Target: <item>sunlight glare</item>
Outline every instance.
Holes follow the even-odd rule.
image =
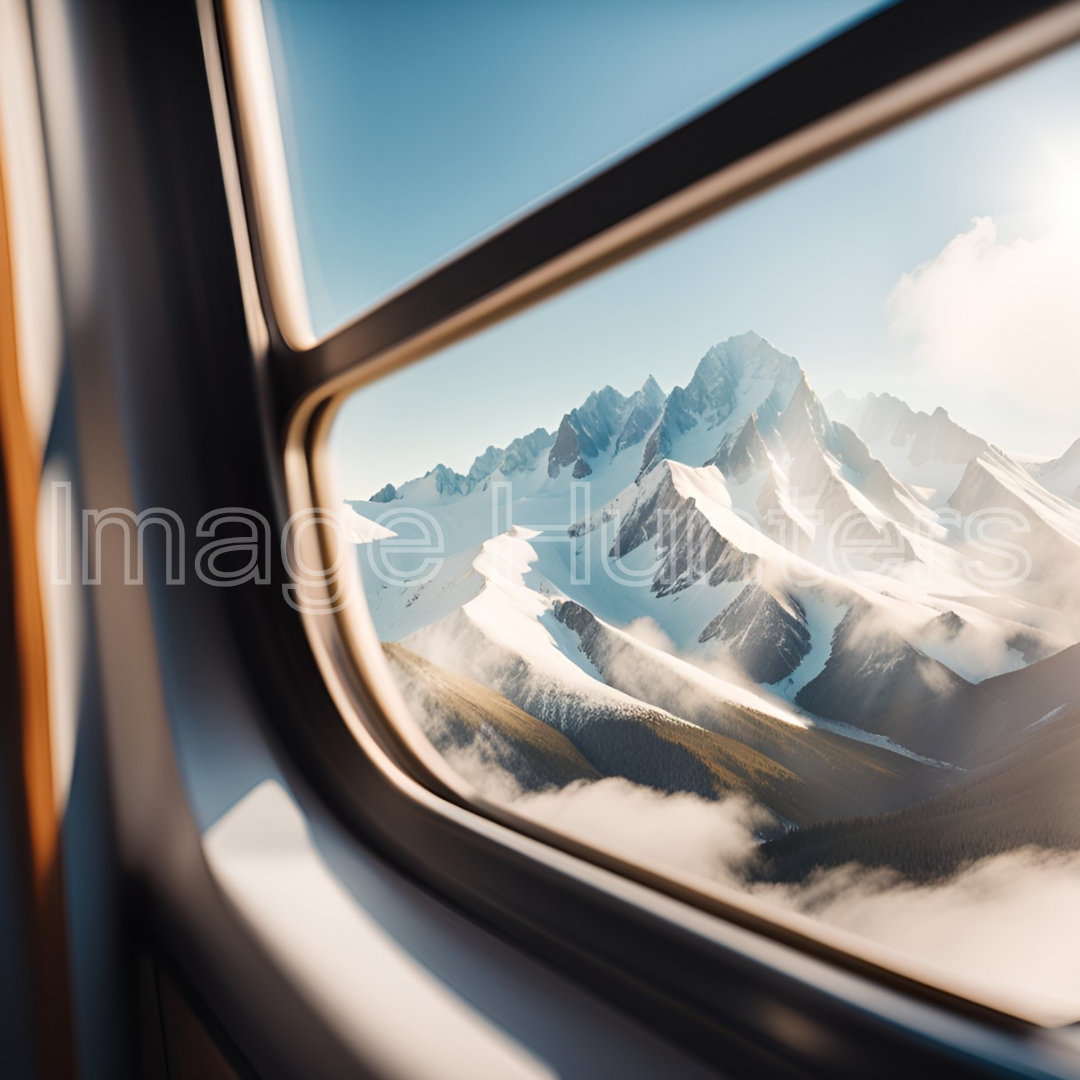
[[[1063,140],[1049,147],[1043,167],[1035,184],[1036,202],[1047,211],[1056,225],[1073,233],[1080,233],[1080,138],[1072,138],[1067,141]]]

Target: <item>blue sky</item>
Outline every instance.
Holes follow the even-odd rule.
[[[652,373],[666,390],[688,379],[697,360],[713,343],[751,328],[800,360],[820,392],[890,390],[919,408],[946,407],[958,421],[1009,450],[1058,455],[1080,432],[1080,314],[1072,297],[1080,245],[1080,55],[1074,48],[812,171],[587,284],[358,394],[345,408],[334,437],[344,493],[354,498],[422,473],[439,461],[465,471],[475,455],[541,425],[554,429],[563,413],[606,382],[628,393]],[[580,9],[555,5],[358,5],[370,20],[363,50],[331,17],[279,7],[280,49],[293,52],[285,105],[302,250],[318,328],[330,328],[487,227],[678,114],[730,87],[856,12],[858,4],[773,3],[622,4]],[[493,70],[484,57],[508,31],[507,10],[530,13]]]
[[[330,330],[445,256],[554,191],[688,115],[883,3],[860,0],[600,0],[270,0],[265,9],[298,221],[298,231],[316,333]]]

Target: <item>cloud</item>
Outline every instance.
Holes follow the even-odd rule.
[[[514,800],[515,809],[556,829],[630,858],[635,858],[726,884],[734,884],[741,880],[741,868],[752,858],[757,847],[755,830],[775,824],[770,815],[745,800],[733,797],[718,804],[687,793],[665,794],[617,777],[593,782],[577,782],[562,789],[522,795]]]
[[[981,860],[940,884],[917,885],[888,870],[870,870],[854,865],[816,874],[799,886],[765,886],[753,890],[757,895],[869,940],[960,978],[969,987],[1016,1001],[1047,1023],[1067,1023],[1080,1018],[1080,941],[1075,930],[1080,904],[1080,855],[1028,848]]]
[[[902,276],[886,302],[895,334],[914,343],[916,357],[939,377],[985,390],[1019,395],[1046,409],[1071,410],[1074,395],[1080,391],[1080,241],[1075,230],[1059,226],[1033,239],[1002,241],[991,217],[976,217],[967,231],[954,237],[935,258]]]
[[[1080,904],[1080,854],[1024,849],[977,861],[941,883],[916,884],[889,870],[850,865],[815,873],[800,884],[767,884],[752,880],[759,830],[768,816],[741,797],[714,802],[686,794],[663,794],[616,777],[538,793],[523,793],[509,776],[493,784],[490,763],[483,762],[488,792],[528,817],[617,854],[739,890],[756,899],[858,936],[913,961],[949,985],[966,987],[971,997],[1007,1003],[1021,1014],[1053,1025],[1080,1020],[1080,936],[1075,932]]]
[[[676,650],[674,644],[657,621],[649,616],[640,616],[625,626],[625,632],[647,645],[670,654],[675,654]]]
[[[747,799],[733,797],[717,803],[689,793],[668,794],[615,776],[595,781],[577,781],[562,787],[529,792],[491,756],[480,737],[466,745],[443,752],[448,765],[486,798],[512,806],[520,814],[553,829],[631,860],[639,860],[733,886],[744,880],[744,870],[754,858],[758,846],[757,831],[776,828],[773,816]]]

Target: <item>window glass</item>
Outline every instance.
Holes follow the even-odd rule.
[[[567,832],[738,895],[779,917],[798,916],[922,977],[1047,1023],[1080,1019],[1080,528],[1080,55],[1075,48],[1017,74],[787,184],[522,316],[354,394],[332,431],[333,485],[355,530],[369,614],[403,697],[438,751],[480,791]]]
[[[305,277],[316,334],[328,332],[463,245],[563,186],[634,147],[780,61],[882,4],[859,0],[673,0],[548,0],[543,4],[483,0],[364,0],[355,4],[325,0],[267,0],[265,8]]]

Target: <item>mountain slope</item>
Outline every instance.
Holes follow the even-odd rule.
[[[718,678],[643,644],[596,619],[587,609],[565,598],[536,568],[537,554],[530,535],[517,531],[483,544],[471,567],[480,584],[470,583],[464,601],[437,620],[407,635],[401,643],[410,653],[473,684],[479,684],[562,735],[604,776],[618,776],[666,792],[686,791],[710,799],[733,793],[748,795],[787,821],[800,825],[862,810],[894,808],[939,790],[951,780],[947,773],[887,748],[812,729],[781,700]]]
[[[989,449],[989,444],[952,420],[944,409],[938,408],[931,414],[911,409],[905,402],[889,394],[868,394],[859,399],[850,399],[840,391],[830,396],[826,404],[834,418],[851,428],[890,472],[929,504],[941,505],[960,480],[964,467],[975,457]]]
[[[971,768],[990,763],[1015,747],[1034,723],[1051,712],[1080,707],[1080,645],[1075,645],[1027,667],[979,683],[955,686],[948,692],[912,708],[883,708],[877,727],[881,733],[921,753]]]
[[[860,727],[880,733],[879,716],[890,710],[906,710],[922,706],[940,697],[955,694],[970,685],[947,667],[913,647],[900,635],[876,619],[868,604],[857,602],[850,607],[834,633],[830,655],[822,672],[798,692],[794,700],[805,709],[822,716],[854,723]]]
[[[810,720],[786,708],[783,701],[705,672],[681,659],[662,652],[602,622],[581,605],[566,600],[555,605],[555,618],[575,633],[581,650],[609,686],[688,722],[731,739],[771,759],[786,771],[773,781],[766,800],[795,824],[862,812],[868,807],[895,808],[944,790],[956,778],[949,772],[873,743],[857,741],[814,725]]]
[[[991,768],[981,770],[956,790],[890,815],[820,825],[765,845],[760,876],[766,880],[801,881],[816,869],[858,863],[867,867],[891,867],[914,881],[945,879],[969,862],[1029,846],[1052,850],[1080,851],[1080,708],[1044,720],[1025,742]]]
[[[491,765],[508,772],[525,791],[564,786],[574,781],[599,779],[601,774],[567,739],[487,687],[430,663],[398,644],[386,643],[382,647],[399,689],[435,749],[453,759],[456,753],[468,752],[475,757],[474,768]]]
[[[1080,437],[1070,445],[1062,457],[1028,467],[1032,474],[1041,485],[1059,495],[1075,502],[1080,501]]]

